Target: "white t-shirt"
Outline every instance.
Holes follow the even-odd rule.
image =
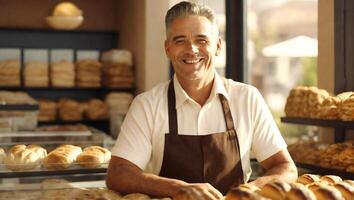
[[[226,130],[226,126],[221,104],[218,95],[220,93],[224,95],[228,101],[234,122],[235,127],[240,145],[240,151],[244,180],[248,181],[251,173],[250,160],[250,155],[251,151],[259,162],[264,160],[283,149],[287,146],[278,129],[268,108],[259,92],[255,87],[228,79],[225,87],[221,78],[216,72],[213,87],[210,95],[207,101],[202,107],[187,95],[174,75],[174,86],[176,97],[176,105],[178,124],[178,132],[182,135],[205,135],[213,133],[222,132]],[[139,95],[134,99],[123,123],[121,127],[121,131],[115,145],[112,150],[112,155],[121,157],[132,162],[146,172],[154,173],[158,175],[161,169],[164,150],[164,135],[169,132],[168,115],[168,105],[167,94],[169,81],[158,85],[152,89]]]

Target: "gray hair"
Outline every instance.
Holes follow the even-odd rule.
[[[210,22],[216,25],[217,25],[216,16],[214,11],[210,8],[204,5],[195,3],[195,2],[182,1],[169,9],[165,17],[165,22],[166,32],[168,31],[171,24],[176,18],[181,17],[193,15],[202,16],[206,17]]]

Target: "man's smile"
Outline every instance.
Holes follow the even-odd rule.
[[[199,58],[195,59],[183,59],[182,61],[186,64],[195,64],[200,62],[204,59],[202,58]]]

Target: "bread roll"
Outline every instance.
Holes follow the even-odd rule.
[[[334,185],[334,187],[341,193],[345,200],[353,200],[354,198],[354,187],[352,186],[348,183],[344,182],[341,182]]]
[[[63,145],[51,151],[48,155],[44,160],[43,164],[45,168],[50,169],[65,169],[69,167],[74,161],[75,163],[76,157],[83,151],[80,147],[72,145]]]
[[[263,196],[274,200],[282,200],[284,199],[286,194],[291,188],[289,184],[285,182],[276,181],[276,182],[269,183],[264,186],[259,193]]]
[[[41,185],[41,189],[44,190],[60,189],[73,188],[73,186],[67,180],[63,179],[56,179],[52,178],[54,179],[47,179],[43,181],[42,181]]]
[[[342,180],[339,176],[333,175],[324,175],[326,176],[322,176],[320,177],[320,181],[328,182],[327,183],[332,185],[338,183],[342,181]]]
[[[260,190],[260,188],[252,184],[242,184],[237,187],[242,188],[252,191],[253,192],[261,191]]]
[[[86,147],[82,153],[77,157],[77,163],[82,166],[88,168],[93,168],[100,167],[100,165],[104,163],[108,163],[111,157],[111,154],[109,150],[99,146],[89,146],[91,147]]]
[[[3,162],[3,160],[6,155],[6,154],[3,148],[0,147],[0,164],[4,163]]]
[[[244,187],[238,187],[230,190],[227,194],[225,200],[261,200],[266,199],[255,192],[252,191],[247,189]]]
[[[354,181],[352,180],[344,180],[343,182],[350,184],[353,188],[354,186]]]
[[[307,188],[304,185],[300,184],[296,184],[298,185],[293,184],[291,189],[286,195],[286,200],[316,200],[316,198],[312,191]]]
[[[121,199],[124,200],[151,200],[151,198],[147,195],[139,193],[134,193],[126,195]]]
[[[319,187],[323,186],[327,186],[328,184],[327,182],[323,182],[317,181],[319,182],[316,182],[306,185],[307,187],[308,188],[313,192],[319,188]]]
[[[299,176],[297,180],[295,181],[298,183],[302,183],[300,184],[306,185],[320,180],[319,176],[318,175],[310,174],[304,174],[300,176]]]
[[[316,190],[314,191],[315,197],[316,195],[317,200],[344,200],[344,199],[339,191],[333,187],[329,186],[321,186]]]
[[[41,147],[38,145],[15,145],[9,149],[5,158],[4,159],[4,163],[8,169],[15,170],[15,171],[33,169],[37,167],[41,164],[43,159],[45,158],[47,154],[46,150]]]

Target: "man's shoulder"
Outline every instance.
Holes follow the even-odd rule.
[[[143,92],[136,96],[136,99],[143,100],[147,100],[151,102],[152,102],[156,101],[161,100],[162,97],[167,95],[167,90],[169,82],[170,81],[165,81],[167,82],[160,83],[155,86],[152,88],[144,92]]]
[[[226,86],[228,91],[231,92],[235,92],[239,93],[242,92],[251,93],[258,92],[258,89],[255,87],[249,84],[244,83],[232,80],[233,79],[226,79],[227,83]]]

